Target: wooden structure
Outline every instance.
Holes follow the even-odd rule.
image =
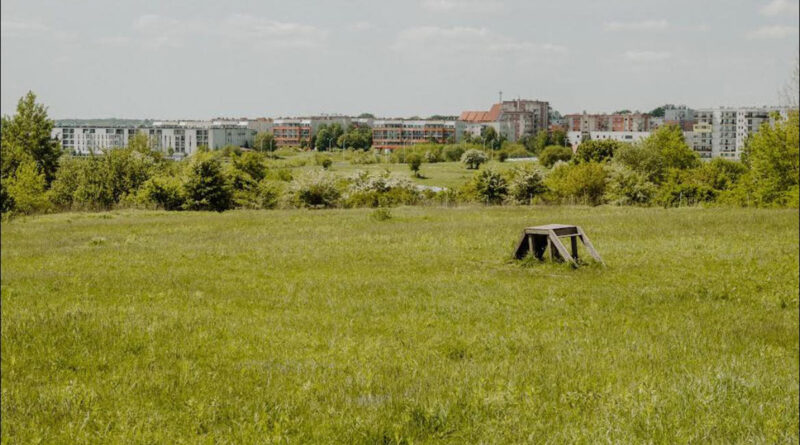
[[[588,237],[579,226],[556,224],[545,225],[525,228],[515,252],[515,258],[520,259],[531,253],[539,260],[544,259],[545,251],[549,248],[549,253],[551,260],[568,261],[577,267],[578,253],[578,238],[583,243],[591,256],[597,261],[604,264],[601,258],[594,248]],[[570,238],[572,255],[567,249],[562,242],[560,238]]]

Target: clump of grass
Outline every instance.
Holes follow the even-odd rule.
[[[105,244],[108,240],[104,237],[94,237],[90,240],[89,244],[93,246],[99,246]]]
[[[389,208],[381,207],[373,210],[370,214],[370,218],[376,221],[384,221],[388,220],[392,218],[391,210]]]

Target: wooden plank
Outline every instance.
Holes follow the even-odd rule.
[[[551,245],[551,250],[553,246],[555,246],[559,254],[564,260],[568,261],[574,265],[578,265],[577,264],[569,253],[566,248],[555,233],[555,232],[551,230],[551,234],[549,238]],[[552,249],[551,251],[551,259],[552,257]]]
[[[572,254],[576,263],[578,260],[578,250],[577,237],[573,236],[574,237],[570,237]]]
[[[581,240],[584,244],[592,257],[597,261],[604,265],[605,265],[602,259],[595,249],[588,237],[582,229],[582,228],[578,227],[579,232]]]

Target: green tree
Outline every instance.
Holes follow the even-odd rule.
[[[607,173],[603,164],[591,162],[574,165],[563,164],[555,168],[546,179],[547,186],[559,199],[580,203],[594,205],[602,204],[606,188]]]
[[[329,125],[323,123],[317,131],[316,136],[315,146],[318,150],[323,151],[332,148],[338,147],[339,138],[345,133],[342,127],[337,121]]]
[[[546,130],[542,130],[537,133],[533,142],[533,150],[532,150],[534,154],[538,154],[542,152],[550,143],[550,139],[548,134]]]
[[[231,187],[223,173],[220,162],[213,157],[205,155],[196,155],[190,164],[186,182],[184,184],[186,199],[185,207],[190,210],[211,210],[220,212],[230,209],[233,203]]]
[[[488,157],[485,152],[479,150],[473,149],[465,151],[461,158],[461,162],[467,166],[467,169],[478,169],[480,165],[488,161]]]
[[[481,129],[481,138],[485,146],[491,148],[495,145],[498,138],[498,134],[494,127],[486,126]]]
[[[414,176],[419,177],[419,172],[422,162],[422,158],[418,153],[414,152],[405,157],[406,162],[409,166],[410,170],[413,172]]]
[[[254,138],[253,148],[260,152],[274,151],[277,147],[273,134],[269,132],[258,132]]]
[[[538,157],[539,162],[543,165],[549,168],[559,161],[569,161],[573,155],[572,148],[554,145],[553,146],[549,146],[542,150]]]
[[[568,141],[566,131],[560,128],[555,128],[552,132],[550,136],[550,143],[553,145],[568,146]]]
[[[13,204],[14,211],[24,214],[28,214],[40,212],[47,210],[50,204],[45,192],[46,182],[44,174],[40,172],[36,163],[31,160],[26,160],[17,166],[15,174],[7,180],[7,186],[9,198]]]
[[[774,125],[765,122],[756,134],[751,137],[746,143],[743,155],[743,162],[751,168],[742,180],[739,188],[740,202],[747,202],[758,206],[785,205],[798,206],[798,189],[800,181],[800,154],[798,138],[798,128],[800,124],[797,111],[792,111],[786,120],[773,115]]]
[[[663,117],[665,114],[665,106],[660,106],[649,112],[650,116],[655,117]]]
[[[44,105],[36,103],[36,95],[30,91],[18,101],[16,113],[13,117],[4,116],[0,125],[0,155],[2,159],[0,175],[4,178],[11,178],[20,164],[28,160],[32,160],[44,176],[47,186],[51,183],[55,176],[61,151],[60,143],[51,136],[54,123],[48,118],[47,109]]]
[[[610,161],[618,149],[623,143],[613,140],[605,139],[607,140],[591,140],[580,144],[572,159],[575,163],[588,162],[603,162]]]
[[[700,159],[697,153],[692,150],[686,143],[684,137],[682,129],[677,125],[672,124],[660,127],[647,138],[642,141],[643,147],[655,146],[663,157],[665,168],[687,169],[696,167],[700,165]]]
[[[512,170],[509,182],[509,195],[513,197],[514,201],[520,204],[530,204],[535,196],[539,196],[548,190],[545,185],[541,174],[537,170],[520,168]]]

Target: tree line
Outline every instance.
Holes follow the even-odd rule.
[[[15,116],[1,118],[2,166],[0,181],[0,207],[4,215],[26,214],[73,210],[100,210],[124,207],[221,211],[238,208],[382,206],[474,202],[489,204],[598,204],[675,206],[709,204],[769,207],[798,207],[798,113],[792,112],[786,120],[776,116],[773,126],[766,124],[747,140],[741,161],[718,158],[704,163],[684,141],[681,129],[673,125],[660,128],[645,140],[631,144],[608,140],[582,142],[575,153],[566,144],[566,134],[545,132],[511,143],[489,129],[481,136],[458,144],[429,143],[394,151],[388,159],[368,151],[350,150],[343,155],[353,164],[388,162],[407,164],[414,176],[419,176],[422,165],[429,163],[461,161],[465,169],[477,171],[462,187],[434,191],[421,188],[409,180],[385,174],[358,173],[345,178],[330,172],[331,157],[320,154],[312,160],[319,167],[299,174],[287,164],[308,162],[303,160],[276,161],[273,152],[228,147],[213,152],[206,149],[183,161],[173,161],[152,150],[146,135],[136,135],[126,148],[106,150],[103,155],[78,158],[63,154],[59,142],[51,138],[53,123],[32,92],[20,99]],[[368,128],[353,127],[346,130],[335,124],[320,129],[314,142],[318,146],[355,147],[366,150],[371,144]],[[539,160],[500,172],[488,161],[531,156]],[[258,140],[266,146],[274,141]]]

